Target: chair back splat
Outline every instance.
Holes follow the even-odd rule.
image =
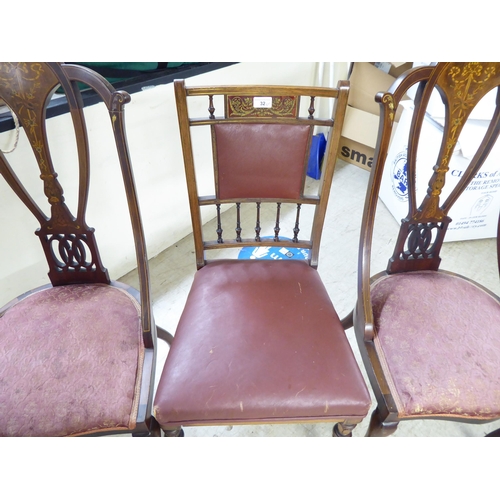
[[[256,86],[217,88],[186,88],[183,81],[175,81],[175,88],[194,232],[197,265],[200,269],[206,262],[205,251],[216,249],[255,246],[280,248],[286,240],[289,247],[309,249],[308,260],[313,267],[317,267],[321,233],[336,159],[336,149],[342,129],[347,87],[333,90],[328,88],[260,87]],[[190,128],[209,125],[213,147],[214,195],[202,195],[198,192]],[[316,193],[306,194],[306,170],[315,127],[324,127],[330,131],[329,146],[325,154],[321,184]],[[200,207],[215,206],[217,226],[213,239],[203,240]],[[321,98],[335,99],[337,108],[335,118],[318,119],[314,117],[314,104]],[[204,95],[208,112],[205,118],[189,119],[187,112],[187,98]],[[301,208],[304,204],[312,206],[315,211],[310,237],[299,240]],[[247,237],[242,236],[241,219],[242,203],[255,206],[255,223]],[[235,232],[227,235],[221,223],[223,207],[235,204],[236,216]],[[283,237],[281,218],[285,205],[292,206],[295,213],[293,229],[288,236],[291,241]],[[264,239],[262,233],[264,203],[274,206],[274,224],[268,238]],[[223,96],[223,116],[215,116],[214,96]],[[300,102],[308,97],[307,116],[299,117]],[[258,102],[259,94],[264,92],[268,94]]]
[[[355,312],[355,328],[358,340],[378,402],[369,430],[369,435],[386,435],[395,431],[400,420],[407,418],[444,418],[474,422],[483,422],[500,418],[500,394],[496,386],[500,377],[500,302],[495,294],[467,278],[441,270],[441,249],[451,222],[450,208],[461,203],[461,196],[477,176],[496,142],[500,131],[500,63],[459,63],[445,62],[412,69],[400,76],[388,91],[377,94],[376,99],[380,106],[380,125],[374,164],[370,177],[362,225],[359,255],[358,303]],[[402,220],[393,254],[389,259],[386,271],[373,276],[369,270],[376,209],[396,111],[402,97],[416,88],[409,131],[406,164],[408,215]],[[453,154],[473,113],[489,93],[494,93],[491,119],[478,146],[457,182],[453,182]],[[444,107],[441,142],[436,151],[435,163],[428,165],[418,161],[418,151],[428,147],[424,132],[433,100],[440,98]],[[417,179],[428,179],[426,193],[417,193]]]
[[[123,432],[150,434],[156,331],[151,311],[147,255],[137,196],[126,139],[123,108],[131,99],[127,93],[115,90],[106,80],[92,70],[72,64],[26,63],[0,63],[0,97],[19,121],[40,171],[32,180],[27,176],[28,166],[15,165],[21,156],[0,153],[0,172],[7,183],[38,221],[39,227],[36,231],[46,257],[51,284],[24,294],[0,309],[0,377],[6,384],[0,397],[0,435],[58,436]],[[139,291],[110,279],[108,272],[101,261],[93,228],[87,224],[86,215],[90,185],[90,164],[88,135],[83,109],[82,92],[93,92],[99,95],[108,111],[120,167],[132,226],[140,284]],[[76,186],[76,209],[73,214],[66,203],[63,188],[51,158],[61,156],[54,150],[60,142],[47,140],[47,111],[56,91],[63,93],[69,109],[78,157],[76,179],[70,186]],[[29,194],[37,176],[41,180],[48,207],[47,214],[41,207],[44,198]]]
[[[337,88],[270,86],[187,87],[181,79],[174,83],[195,245],[197,272],[169,353],[155,399],[155,416],[166,435],[179,435],[182,426],[309,421],[338,421],[335,433],[346,436],[367,413],[370,399],[341,324],[317,271],[320,242],[348,96],[348,82],[340,82]],[[319,182],[307,179],[306,175],[312,144],[317,130],[327,130],[328,139]],[[330,111],[324,119],[317,116],[326,107]]]

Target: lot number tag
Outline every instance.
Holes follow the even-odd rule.
[[[272,108],[272,97],[254,97],[253,102],[254,109],[255,108]]]

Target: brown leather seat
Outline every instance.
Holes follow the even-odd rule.
[[[197,273],[171,347],[156,394],[155,415],[163,427],[199,424],[215,424],[285,421],[318,421],[344,419],[361,420],[366,415],[370,402],[364,382],[340,321],[317,271],[304,262],[296,260],[273,261],[269,260],[224,260],[208,264]]]
[[[340,320],[316,269],[321,233],[347,100],[348,83],[341,83],[338,89],[288,87],[223,87],[187,88],[182,81],[176,81],[175,85],[195,241],[197,271],[161,376],[154,403],[154,416],[167,435],[180,435],[182,426],[199,425],[336,421],[335,435],[350,435],[352,428],[366,416],[371,400]],[[322,167],[322,180],[314,184],[316,194],[305,194],[306,172],[314,128],[319,125],[330,128],[329,143]],[[210,251],[253,246],[266,252],[274,250],[276,259],[206,258]],[[196,181],[194,157],[207,164],[207,157],[215,159],[208,169],[215,173],[215,195],[201,196]],[[190,129],[205,125],[212,139],[213,153],[197,154]],[[209,117],[189,118],[187,100],[201,95],[208,96]],[[214,205],[216,209],[214,240],[206,236],[200,217],[200,206]],[[337,101],[333,118],[315,119],[313,102],[322,98]],[[236,216],[234,237],[224,226],[221,207],[231,203]],[[300,214],[303,207],[312,209],[312,223],[309,237],[301,239]],[[242,223],[243,206],[255,207],[255,221],[250,229]],[[282,236],[283,214],[288,210],[294,220],[289,238]],[[285,248],[304,251],[305,259],[279,258]],[[216,117],[213,104],[217,95],[224,97],[224,117]],[[299,117],[300,98],[309,98],[308,118]],[[261,100],[273,104],[262,108],[255,104],[254,96],[266,96]],[[265,231],[271,231],[275,235],[264,239]],[[265,215],[271,213],[272,221],[264,221]]]

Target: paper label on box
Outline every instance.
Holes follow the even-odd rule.
[[[497,232],[498,213],[500,208],[500,170],[496,164],[487,163],[470,183],[455,206],[451,208],[449,214],[453,219],[448,229],[447,240],[472,239],[495,237]],[[450,171],[453,185],[457,184],[464,170],[457,166]]]
[[[449,212],[452,221],[448,228],[445,241],[456,241],[496,237],[500,202],[500,164],[497,160],[500,148],[497,144],[481,169]],[[405,109],[390,147],[380,189],[380,198],[398,222],[408,215],[408,207],[407,151],[408,135],[413,109]],[[422,129],[417,159],[416,188],[417,206],[419,206],[427,192],[429,180],[432,174],[442,135],[436,127],[426,120]],[[452,156],[441,198],[441,204],[457,184],[469,164],[469,160],[456,150]]]

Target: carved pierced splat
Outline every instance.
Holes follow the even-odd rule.
[[[436,222],[415,223],[410,221],[405,223],[401,226],[400,233],[395,252],[389,263],[388,272],[396,272],[401,268],[408,270],[409,266],[414,270],[422,270],[437,269],[440,261],[439,254],[450,219],[447,217],[444,221]]]
[[[55,234],[48,239],[51,249],[52,256],[57,265],[61,270],[66,269],[75,271],[88,270],[96,266],[92,263],[91,252],[86,242],[87,235],[65,234]]]
[[[407,248],[402,257],[406,259],[411,258],[415,259],[430,256],[432,256],[432,244],[434,239],[433,236],[433,230],[439,227],[437,223],[429,223],[425,224],[413,224],[409,226],[409,233],[407,241]]]
[[[43,248],[50,266],[49,276],[53,285],[72,283],[83,283],[91,281],[104,282],[109,280],[107,271],[102,265],[99,259],[93,231],[89,230],[88,232],[76,234],[41,234],[41,231],[37,231],[42,243]],[[90,273],[92,273],[92,278],[89,277]]]
[[[272,103],[271,107],[267,107],[267,102],[264,107],[259,107],[255,106],[254,99],[258,99],[258,96],[226,96],[226,116],[231,118],[242,117],[296,117],[298,113],[298,106],[299,98],[296,96],[282,96],[272,97]]]

